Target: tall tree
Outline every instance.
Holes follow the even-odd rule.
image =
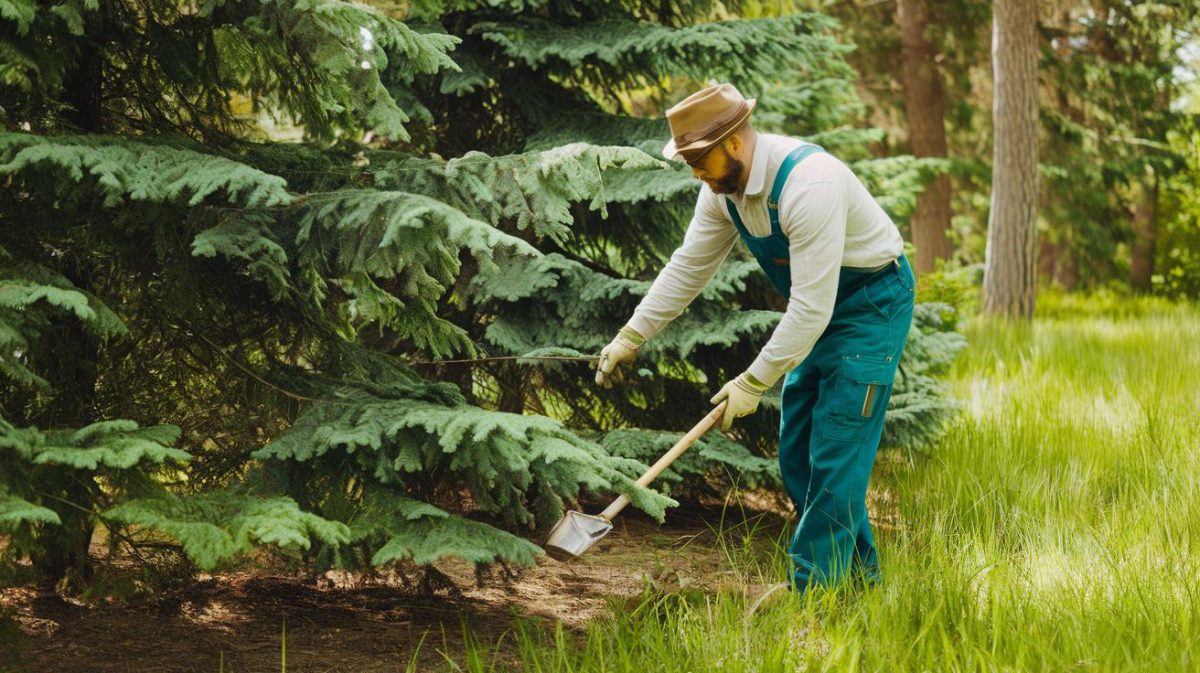
[[[944,120],[944,93],[936,58],[937,50],[926,35],[929,26],[930,8],[927,0],[897,0],[897,19],[901,35],[901,53],[905,114],[908,130],[910,152],[919,157],[947,158],[947,141]],[[948,259],[952,252],[949,234],[951,223],[951,183],[948,175],[939,174],[918,198],[911,220],[912,239],[916,249],[916,268],[918,272],[933,271],[938,260]]]
[[[1034,0],[999,0],[995,3],[993,29],[994,125],[993,179],[986,254],[983,305],[985,313],[1010,317],[1031,318],[1035,309],[1037,269],[1036,263],[1039,129],[1038,84],[1038,3]]]
[[[983,259],[987,207],[979,206],[988,189],[991,134],[990,91],[983,90],[991,75],[981,71],[981,63],[990,68],[991,0],[905,0],[904,7],[874,0],[851,0],[829,4],[829,10],[843,22],[845,35],[858,47],[847,58],[859,73],[857,87],[868,108],[870,122],[887,133],[874,148],[883,154],[904,148],[914,154],[938,155],[941,150],[917,149],[914,128],[942,134],[945,142],[944,159],[924,159],[929,167],[922,198],[908,218],[897,220],[908,238],[917,245],[915,264],[926,265],[922,251],[937,247],[941,242],[921,244],[929,229],[917,223],[918,218],[928,223],[929,204],[938,203],[943,187],[949,182],[947,216],[950,227],[947,249],[953,259],[969,262]],[[941,122],[931,121],[937,114],[909,112],[922,106],[908,98],[926,85],[940,88]],[[931,79],[910,86],[906,68],[909,64],[918,77],[929,75]],[[918,63],[921,53],[928,62],[924,67]],[[912,47],[908,54],[919,58],[906,58],[906,47]]]

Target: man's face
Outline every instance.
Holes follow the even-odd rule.
[[[710,149],[705,155],[693,162],[689,162],[694,176],[707,184],[714,193],[721,194],[735,193],[739,187],[739,182],[744,170],[744,165],[742,161],[732,155],[726,147],[726,142],[722,142]]]

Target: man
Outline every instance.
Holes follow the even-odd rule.
[[[679,315],[709,282],[739,237],[750,250],[777,290],[788,300],[785,314],[753,363],[712,397],[712,404],[727,403],[720,427],[728,431],[734,419],[755,412],[764,393],[783,377],[779,456],[784,484],[801,517],[788,549],[793,565],[791,586],[801,591],[813,583],[832,585],[854,574],[871,583],[879,578],[878,560],[864,501],[898,362],[912,322],[915,279],[904,254],[901,233],[847,166],[817,146],[797,139],[755,131],[749,120],[757,100],[745,98],[729,83],[700,90],[666,112],[673,138],[662,150],[667,159],[686,161],[703,184],[684,239],[623,328],[599,356],[595,381],[606,386],[618,365],[634,360],[641,345]]]

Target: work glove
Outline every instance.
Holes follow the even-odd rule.
[[[615,371],[617,366],[625,362],[632,362],[636,357],[638,351],[645,342],[645,338],[627,325],[621,329],[613,340],[601,351],[597,364],[595,379],[596,383],[606,388],[611,386],[612,381],[620,381],[619,371]]]
[[[721,430],[729,430],[734,419],[749,415],[755,412],[763,395],[769,387],[745,371],[734,379],[725,384],[710,401],[713,405],[717,405],[723,400],[728,400],[726,407],[721,419]]]

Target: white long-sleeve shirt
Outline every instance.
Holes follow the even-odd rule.
[[[873,268],[897,258],[904,250],[899,230],[845,163],[827,153],[815,153],[793,167],[780,196],[779,209],[780,226],[789,243],[791,286],[787,309],[770,338],[747,372],[770,386],[799,363],[809,354],[828,324],[834,310],[840,267]],[[704,184],[683,241],[657,277],[627,324],[648,340],[680,314],[712,279],[739,236],[724,204],[725,195],[715,194]],[[750,164],[747,185],[742,195],[730,195],[750,236],[766,236],[771,232],[766,202],[777,171],[784,158],[804,141],[774,134],[758,133]]]

